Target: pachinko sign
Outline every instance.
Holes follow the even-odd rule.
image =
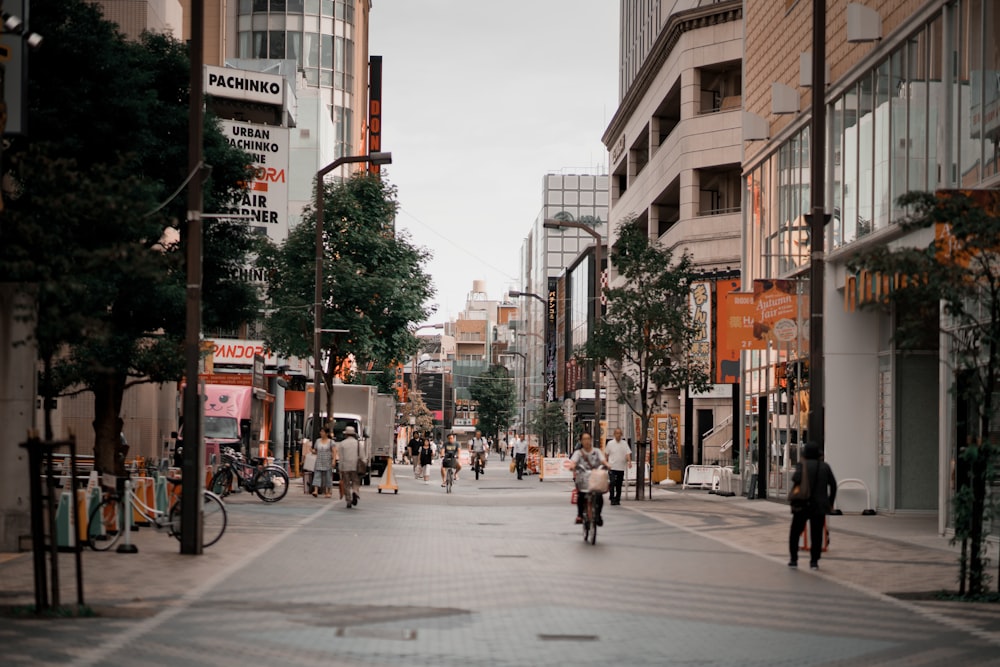
[[[227,143],[249,154],[254,176],[238,199],[238,214],[245,217],[249,225],[259,233],[266,235],[273,241],[281,242],[288,236],[288,181],[289,159],[289,132],[287,128],[276,127],[229,120],[222,120],[221,124]]]

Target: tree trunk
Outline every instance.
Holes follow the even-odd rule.
[[[645,472],[645,463],[647,454],[648,434],[648,424],[649,416],[645,409],[640,417],[641,421],[640,433],[636,448],[636,460],[637,464],[636,477],[636,500],[644,500],[646,479]],[[649,473],[652,474],[652,467]]]
[[[126,376],[120,373],[107,373],[96,378],[91,387],[95,397],[94,418],[95,443],[94,447],[95,467],[97,471],[122,476],[125,472],[125,461],[127,454],[127,447],[123,447],[121,441],[123,426],[121,412]]]

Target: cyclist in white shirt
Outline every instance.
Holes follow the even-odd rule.
[[[485,473],[486,457],[488,446],[486,439],[482,438],[482,432],[477,430],[474,438],[470,440],[469,445],[473,457],[473,466],[477,458],[480,463],[480,469],[481,473]]]
[[[608,442],[605,448],[605,453],[608,459],[610,488],[609,498],[611,505],[620,505],[622,489],[625,472],[631,462],[631,452],[628,442],[622,439],[622,431],[619,427],[614,430],[614,439]]]

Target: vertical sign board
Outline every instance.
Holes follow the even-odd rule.
[[[692,283],[690,295],[690,307],[692,322],[695,332],[691,345],[690,354],[692,365],[702,370],[711,378],[711,345],[712,337],[711,314],[711,282],[705,281]]]
[[[230,145],[241,149],[249,154],[254,171],[253,180],[248,184],[239,203],[239,215],[248,216],[247,221],[257,234],[266,235],[271,240],[279,243],[288,237],[288,181],[289,159],[289,129],[222,119],[221,125],[225,136]]]
[[[555,392],[557,345],[557,327],[558,301],[557,294],[558,278],[548,278],[546,323],[545,328],[546,353],[545,362],[545,391],[546,401],[551,402],[556,400]]]
[[[368,120],[368,154],[381,151],[381,114],[382,92],[382,56],[371,56],[369,62],[369,97]],[[369,173],[380,174],[380,165],[368,162]]]
[[[740,291],[741,282],[739,278],[716,281],[716,353],[715,382],[723,384],[735,383],[740,381],[740,356],[741,348],[738,341],[734,341],[730,331],[740,326],[739,315],[733,309],[730,295]]]

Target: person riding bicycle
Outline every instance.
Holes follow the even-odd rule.
[[[446,442],[442,448],[442,462],[441,467],[442,487],[446,486],[446,471],[449,467],[454,469],[454,480],[457,480],[458,474],[461,468],[458,458],[459,447],[454,434],[449,434]]]
[[[577,517],[575,523],[579,524],[583,523],[583,513],[586,506],[586,499],[589,495],[588,490],[588,484],[591,471],[600,468],[607,468],[607,461],[603,453],[600,449],[593,446],[591,434],[585,433],[581,435],[580,442],[581,447],[574,452],[570,459],[574,465],[574,478],[578,492],[577,507]],[[593,497],[595,501],[595,513],[597,526],[603,526],[603,521],[601,515],[601,510],[603,506],[603,494],[595,493]]]
[[[470,440],[469,445],[473,459],[473,465],[478,463],[480,472],[484,474],[485,470],[488,446],[486,439],[482,437],[481,431],[477,430],[474,438]]]

